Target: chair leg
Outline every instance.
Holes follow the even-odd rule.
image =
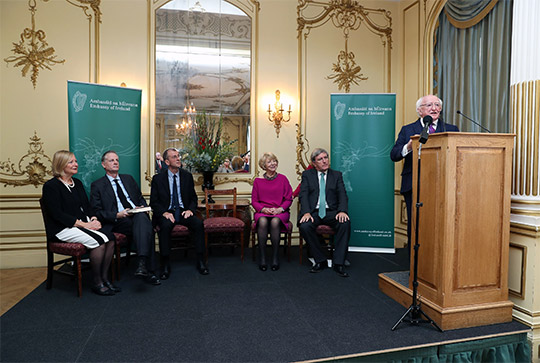
[[[52,288],[53,270],[54,259],[54,255],[51,251],[47,251],[47,278],[46,289],[50,289]]]
[[[76,258],[77,279],[78,287],[78,292],[77,296],[80,297],[82,296],[82,281],[81,262],[81,258],[80,256]]]

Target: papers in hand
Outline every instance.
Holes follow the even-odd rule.
[[[151,211],[151,207],[149,206],[145,207],[138,207],[131,209],[127,210],[128,215],[129,214],[132,214],[144,212],[149,212]]]

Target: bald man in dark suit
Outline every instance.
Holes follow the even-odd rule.
[[[105,231],[122,233],[132,238],[136,245],[139,261],[135,276],[146,278],[152,285],[159,285],[160,281],[154,273],[154,260],[155,246],[154,234],[151,222],[147,213],[131,213],[134,208],[148,206],[137,183],[131,175],[125,174],[119,174],[119,156],[111,150],[104,153],[102,157],[102,166],[107,174],[91,184],[91,204]]]

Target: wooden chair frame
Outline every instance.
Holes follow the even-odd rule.
[[[218,203],[208,203],[209,194],[210,195],[214,196],[219,195],[233,195],[233,218],[239,219],[237,216],[237,191],[236,187],[231,189],[217,190],[211,190],[205,189],[205,202],[206,220],[210,219],[210,210],[220,210],[221,208]],[[242,231],[238,232],[240,236],[241,256],[242,263],[244,260],[244,230],[242,227]],[[205,258],[207,264],[208,262],[208,233],[205,227]]]
[[[65,254],[53,251],[54,244],[60,245],[68,243],[63,242],[51,241],[47,238],[46,242],[47,248],[47,272],[46,289],[52,289],[53,274],[57,273],[66,275],[75,276],[77,281],[77,296],[82,297],[82,256],[88,252],[87,248],[83,245],[77,246],[76,254],[72,255]],[[61,264],[67,263],[68,262],[73,262],[74,272],[70,273],[60,270],[55,270],[54,267]],[[47,230],[47,214],[41,198],[39,201],[43,219],[45,230]],[[54,256],[55,253],[70,257],[55,261]]]

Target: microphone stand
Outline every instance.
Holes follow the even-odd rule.
[[[469,117],[464,114],[459,110],[456,113],[464,117],[468,120],[470,121],[481,128],[483,130],[489,133],[491,133],[489,129],[486,128]]]
[[[393,331],[403,322],[407,322],[413,325],[417,325],[421,323],[429,323],[435,327],[438,331],[443,332],[443,331],[422,309],[417,297],[418,293],[418,261],[419,239],[419,209],[424,205],[420,201],[420,186],[421,164],[421,154],[422,144],[427,141],[427,137],[419,144],[418,155],[417,187],[416,210],[415,233],[413,280],[413,286],[412,303],[407,310],[391,329]],[[410,318],[406,317],[410,314]]]

